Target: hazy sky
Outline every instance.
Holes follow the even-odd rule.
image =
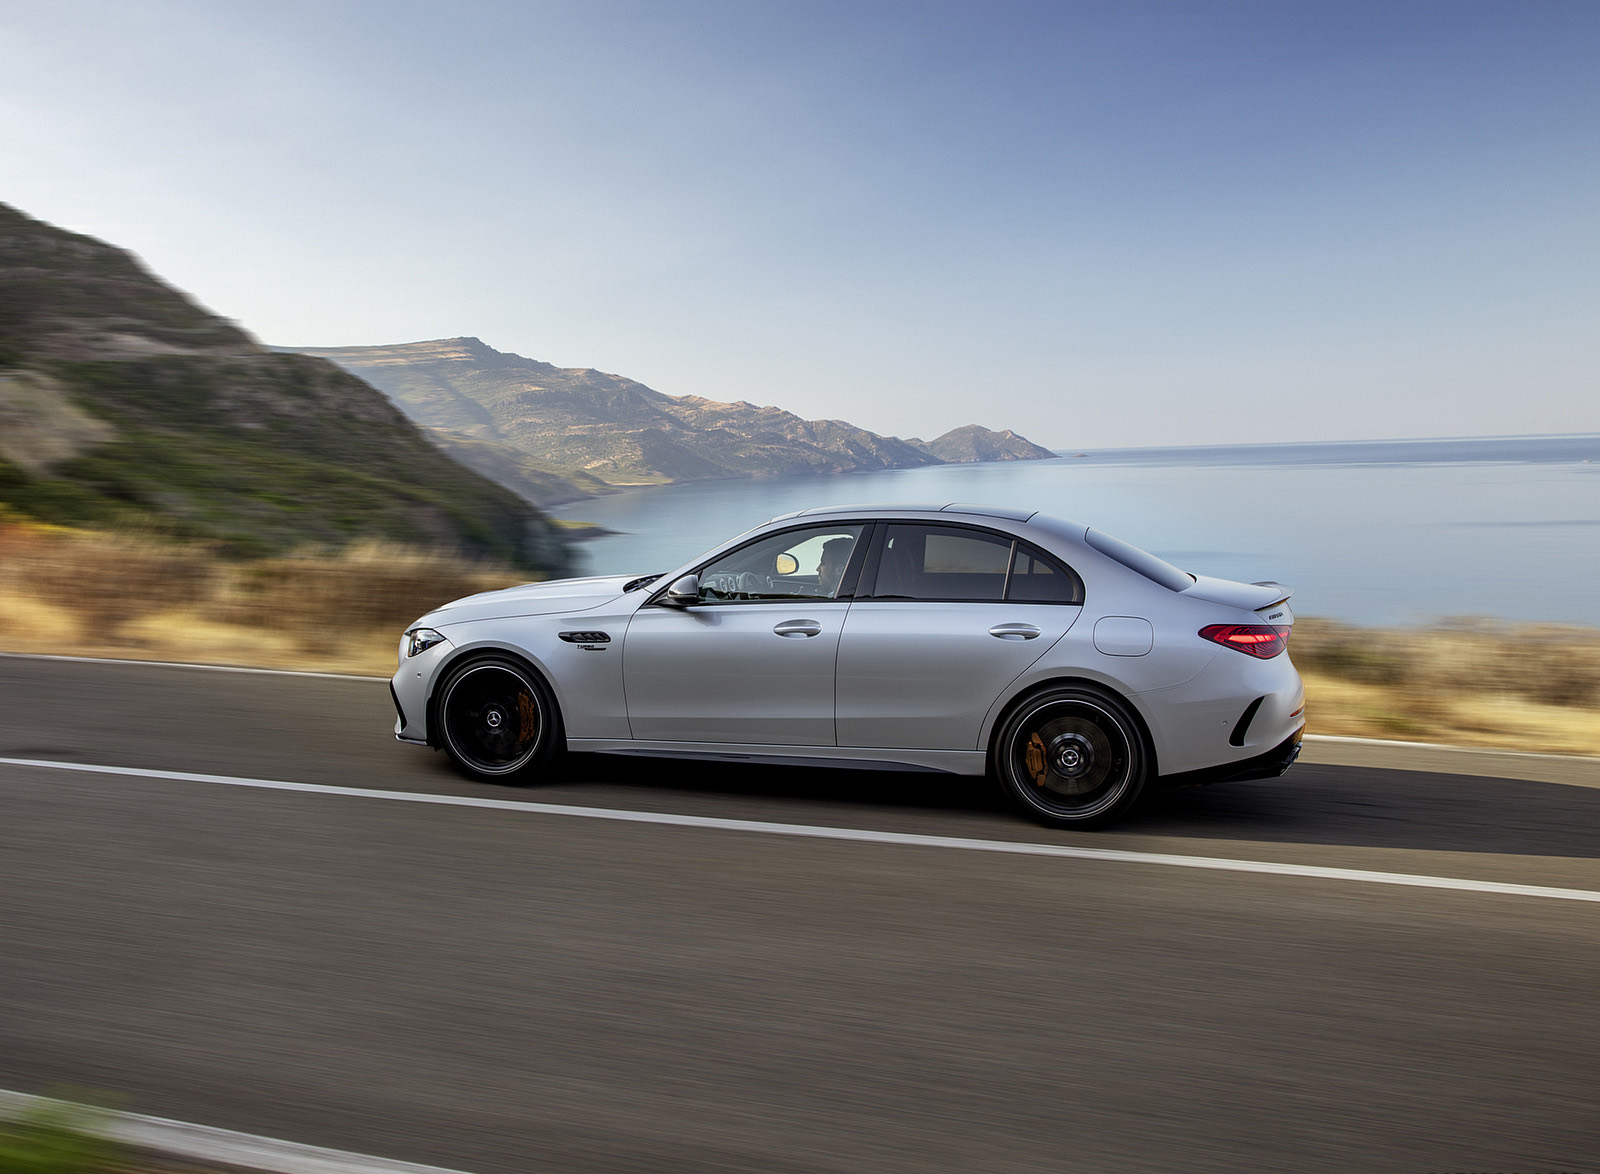
[[[667,393],[750,400],[924,438],[973,420],[1062,447],[1600,430],[1600,2],[1319,3],[676,2],[485,3],[4,0],[0,11],[0,201],[135,250],[157,272],[272,344],[369,345],[466,334],[536,359],[627,374]]]

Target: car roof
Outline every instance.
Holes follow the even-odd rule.
[[[816,507],[784,514],[769,520],[775,522],[796,518],[829,515],[889,515],[930,513],[953,514],[996,518],[1024,523],[1036,515],[1037,511],[979,504],[954,503],[934,504],[870,503],[853,505]]]

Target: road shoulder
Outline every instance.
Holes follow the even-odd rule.
[[[1322,735],[1307,735],[1300,761],[1311,765],[1331,765],[1472,775],[1600,788],[1600,758],[1536,754],[1425,743],[1390,741]]]

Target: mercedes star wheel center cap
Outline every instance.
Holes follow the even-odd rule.
[[[502,713],[497,709],[490,709],[485,716],[485,721],[490,729],[498,729],[501,725],[504,719]]]
[[[1068,778],[1078,778],[1087,773],[1092,765],[1093,754],[1092,747],[1081,736],[1073,734],[1058,738],[1052,746],[1053,767],[1057,773]]]

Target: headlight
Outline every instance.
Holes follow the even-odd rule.
[[[438,631],[428,628],[416,628],[407,632],[405,645],[407,657],[413,657],[434,646],[445,641],[446,637]]]

